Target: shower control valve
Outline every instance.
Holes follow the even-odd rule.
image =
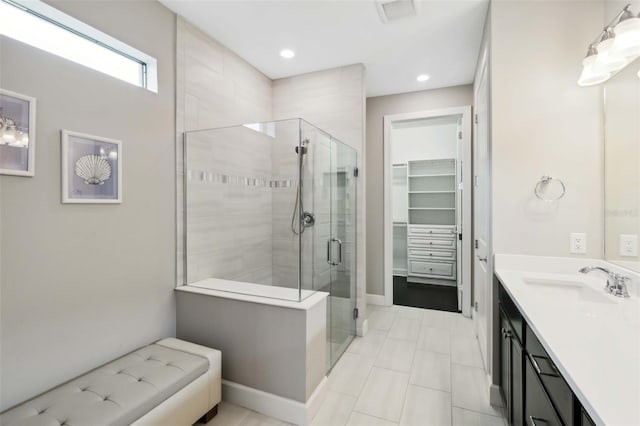
[[[302,218],[301,219],[303,227],[307,228],[308,227],[312,227],[315,223],[315,216],[313,213],[309,212],[303,212]]]

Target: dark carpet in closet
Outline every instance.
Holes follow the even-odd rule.
[[[428,284],[423,284],[407,282],[407,277],[393,276],[393,304],[398,305],[453,312],[458,312],[457,295],[457,288],[452,286],[447,286]]]

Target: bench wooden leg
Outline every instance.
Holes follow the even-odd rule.
[[[202,423],[206,424],[216,416],[218,412],[218,405],[216,405],[204,415],[200,418],[199,422]]]

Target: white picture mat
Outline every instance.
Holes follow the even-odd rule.
[[[122,202],[122,172],[123,168],[122,155],[122,145],[121,141],[83,133],[65,130],[61,130],[62,158],[62,165],[61,169],[62,181],[62,203],[69,203],[96,204],[114,204]],[[82,187],[78,182],[82,180],[75,175],[76,160],[83,155],[81,154],[94,153],[86,149],[79,149],[80,145],[85,145],[88,143],[93,143],[96,150],[102,147],[116,150],[116,156],[115,160],[109,160],[112,167],[112,175],[110,178],[116,181],[112,196],[108,194],[102,197],[98,194],[94,197],[83,195],[74,195],[73,191],[69,191],[73,187]],[[85,187],[88,191],[90,187]]]
[[[2,167],[2,162],[0,162],[0,174],[9,175],[33,177],[35,174],[36,137],[36,98],[21,94],[15,92],[0,88],[0,97],[5,96],[18,99],[28,103],[28,118],[20,117],[9,117],[15,120],[20,127],[24,127],[24,119],[29,123],[27,124],[29,141],[28,148],[16,148],[3,145],[0,148],[0,156],[2,150],[15,149],[27,149],[27,165],[26,170],[21,169],[5,168]]]

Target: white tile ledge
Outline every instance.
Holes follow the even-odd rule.
[[[495,259],[495,272],[548,353],[590,416],[599,425],[623,425],[640,424],[640,362],[640,301],[638,289],[640,281],[640,275],[599,259],[562,258],[496,254]],[[605,275],[593,273],[588,276],[577,272],[582,266],[602,266],[631,276],[630,299],[621,299],[606,295],[611,303],[605,304],[585,302],[569,297],[545,297],[523,281],[528,277],[580,281],[604,294]]]
[[[298,290],[291,288],[273,286],[210,278],[192,284],[176,287],[176,291],[183,292],[187,292],[228,299],[260,304],[303,310],[308,310],[322,300],[328,297],[329,293],[318,291],[302,290],[303,301],[295,301],[298,296]]]

